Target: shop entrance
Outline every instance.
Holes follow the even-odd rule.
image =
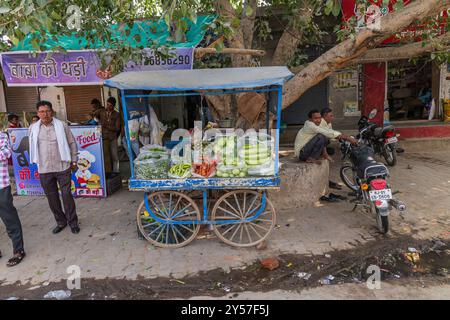
[[[413,120],[417,121],[424,120],[428,120],[431,112],[434,119],[437,112],[431,109],[431,102],[433,98],[433,86],[439,85],[433,82],[433,69],[432,64],[428,59],[424,58],[415,63],[406,60],[388,61],[387,80],[387,96],[389,104],[389,117],[391,121],[398,121]]]

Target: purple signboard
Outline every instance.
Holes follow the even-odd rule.
[[[47,58],[47,53],[40,53],[34,57],[28,53],[3,53],[1,56],[2,67],[8,86],[67,85],[79,85],[100,84],[104,81],[97,74],[101,72],[99,59],[97,53],[93,51],[70,51],[65,54],[61,53],[54,53]]]
[[[101,85],[107,78],[111,77],[110,69],[102,70],[98,54],[92,50],[86,50],[82,51],[69,51],[65,54],[61,53],[53,53],[50,57],[45,53],[39,53],[35,56],[22,52],[10,52],[1,54],[1,61],[2,67],[8,86],[49,86],[53,85],[57,86],[66,85]],[[124,71],[157,70],[171,70],[192,69],[194,48],[177,48],[171,51],[172,56],[165,59],[154,55],[154,51],[150,49],[144,49],[149,59],[145,65],[141,64],[137,64],[131,61],[125,67]]]

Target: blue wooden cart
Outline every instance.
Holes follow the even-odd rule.
[[[137,211],[137,222],[139,230],[148,241],[157,246],[174,248],[186,245],[195,239],[200,229],[200,225],[211,224],[217,237],[229,245],[243,247],[254,246],[266,239],[274,228],[276,220],[275,209],[267,195],[267,190],[279,188],[280,182],[278,171],[279,130],[276,130],[275,145],[275,175],[268,177],[164,179],[156,180],[141,180],[136,178],[132,158],[130,159],[131,175],[129,182],[129,191],[144,191],[144,199]],[[104,85],[120,89],[129,155],[132,155],[128,124],[130,110],[128,102],[134,99],[147,99],[151,97],[169,97],[178,96],[235,94],[249,92],[259,92],[268,97],[266,116],[267,129],[269,129],[270,113],[275,117],[276,129],[280,129],[282,92],[282,87],[285,81],[292,77],[292,73],[285,67],[259,67],[257,68],[237,68],[124,72],[106,81]],[[194,200],[190,195],[194,189],[202,194],[199,199]],[[219,196],[212,200],[211,194],[220,192]]]

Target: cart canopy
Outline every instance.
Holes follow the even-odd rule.
[[[257,67],[255,68],[232,68],[210,69],[180,70],[142,71],[123,72],[105,81],[103,85],[124,90],[151,90],[174,91],[223,89],[254,88],[275,85],[281,85],[294,75],[285,67]]]

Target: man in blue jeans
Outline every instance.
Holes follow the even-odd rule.
[[[20,220],[16,209],[13,203],[13,197],[11,191],[10,180],[8,168],[8,160],[11,156],[12,152],[8,142],[8,136],[4,133],[0,133],[0,217],[6,227],[7,233],[13,244],[13,257],[8,260],[7,265],[9,267],[19,264],[25,256],[22,228]],[[0,253],[0,259],[2,256],[1,251]]]

